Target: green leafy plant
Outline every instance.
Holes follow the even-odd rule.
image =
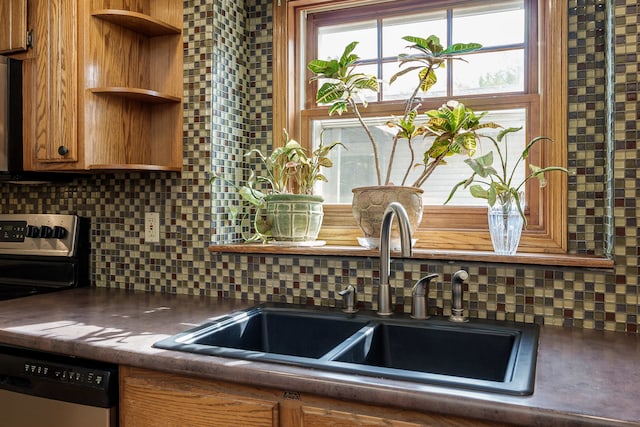
[[[262,163],[266,172],[266,176],[256,176],[256,182],[264,182],[268,184],[272,193],[280,194],[284,193],[293,194],[313,194],[313,186],[316,181],[328,181],[321,171],[322,167],[328,168],[334,166],[328,156],[329,152],[338,145],[342,145],[339,141],[326,146],[321,142],[318,148],[309,156],[299,142],[290,138],[285,129],[284,134],[285,141],[284,145],[277,148],[269,155],[264,155],[260,149],[251,149],[246,156],[256,156]]]
[[[359,108],[360,103],[364,109],[367,105],[365,92],[379,92],[379,83],[376,76],[355,72],[359,57],[354,52],[358,42],[351,42],[345,48],[340,58],[327,60],[317,59],[310,61],[307,67],[314,75],[311,80],[319,83],[316,95],[316,103],[329,106],[328,115],[341,114],[352,111],[370,141],[374,157],[378,185],[389,185],[394,164],[397,145],[401,141],[407,141],[411,159],[410,163],[403,175],[402,185],[407,185],[408,176],[413,168],[421,168],[420,175],[410,186],[421,187],[438,165],[446,164],[445,157],[462,153],[473,155],[479,137],[478,130],[487,127],[500,127],[494,123],[479,123],[484,114],[476,115],[472,110],[461,103],[449,102],[438,109],[425,112],[428,118],[427,123],[417,124],[419,104],[418,96],[428,91],[437,82],[436,69],[446,66],[447,60],[465,60],[459,56],[481,49],[481,45],[477,43],[460,43],[444,48],[437,36],[432,35],[426,38],[411,36],[402,37],[411,44],[407,47],[413,53],[403,53],[398,56],[401,68],[407,66],[389,79],[392,84],[398,77],[414,72],[417,76],[417,83],[410,97],[406,101],[402,117],[390,119],[386,125],[393,129],[391,153],[384,181],[382,177],[378,144],[365,121]],[[413,143],[419,137],[434,137],[434,141],[421,157],[416,154]]]
[[[495,150],[478,157],[466,159],[465,163],[472,169],[472,174],[468,178],[457,183],[453,188],[445,204],[449,202],[459,188],[468,188],[472,197],[486,199],[489,205],[493,206],[498,202],[502,205],[508,205],[514,201],[526,227],[526,220],[521,199],[521,194],[526,183],[532,179],[537,179],[541,188],[546,185],[545,173],[553,171],[569,172],[566,168],[558,166],[551,166],[542,168],[529,163],[529,173],[520,182],[514,182],[515,175],[521,163],[526,162],[532,148],[542,141],[551,141],[546,137],[542,136],[534,138],[529,142],[514,165],[510,169],[507,163],[508,155],[508,144],[506,139],[507,135],[521,130],[523,128],[508,128],[499,132],[496,138],[487,135]],[[498,169],[494,168],[493,164],[496,153],[499,161]]]
[[[268,196],[274,194],[313,194],[313,186],[318,181],[328,182],[321,169],[332,167],[333,163],[328,156],[330,151],[339,146],[344,146],[338,141],[325,146],[322,141],[317,149],[308,155],[306,150],[284,130],[284,144],[276,148],[269,154],[264,154],[260,149],[252,149],[244,155],[249,158],[254,157],[258,159],[261,166],[260,171],[256,168],[252,169],[249,177],[244,185],[235,184],[225,179],[214,171],[210,181],[219,179],[234,187],[241,199],[241,205],[229,208],[233,219],[250,220],[255,233],[249,237],[245,236],[246,241],[267,241],[270,237],[270,226],[266,222],[262,213],[266,206]]]

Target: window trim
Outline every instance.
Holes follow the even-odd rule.
[[[540,87],[540,112],[546,112],[543,118],[537,118],[539,134],[550,137],[554,143],[539,146],[545,151],[543,155],[556,165],[567,166],[567,101],[568,97],[567,80],[567,9],[560,0],[538,1],[538,48],[540,57],[537,83]],[[274,0],[273,113],[273,130],[287,128],[290,134],[298,136],[309,134],[309,129],[302,129],[301,122],[296,117],[297,103],[288,101],[301,99],[295,84],[289,76],[294,75],[298,66],[296,62],[300,56],[300,47],[295,44],[298,31],[296,17],[300,8],[315,9],[326,8],[339,3],[341,7],[370,4],[372,0],[291,0],[278,6],[278,0]],[[530,226],[523,234],[518,251],[536,253],[567,253],[567,179],[565,174],[549,174],[548,185],[542,189],[544,202],[541,210],[535,217],[530,219]],[[454,215],[468,212],[469,208],[425,206],[423,223],[414,236],[418,241],[417,246],[435,249],[457,249],[487,251],[492,250],[487,224],[476,223],[477,228],[456,229],[450,226],[448,220]],[[355,245],[356,239],[361,233],[353,219],[350,206],[338,205],[325,205],[325,218],[319,238],[335,245]],[[473,107],[472,97],[465,102]],[[288,46],[296,46],[295,51],[290,52]],[[558,193],[563,197],[549,197]],[[485,208],[471,208],[480,211]]]

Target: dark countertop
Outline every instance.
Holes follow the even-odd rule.
[[[249,302],[177,295],[152,294],[95,288],[85,288],[0,302],[0,343],[78,356],[108,362],[240,383],[315,394],[385,406],[395,406],[528,425],[595,425],[640,426],[640,336],[619,333],[545,326],[541,329],[534,395],[524,397],[469,391],[398,381],[319,371],[291,366],[197,355],[151,348],[154,342],[226,313],[253,305]]]

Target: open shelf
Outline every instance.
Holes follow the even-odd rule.
[[[177,35],[181,34],[181,29],[147,15],[141,13],[117,9],[103,9],[92,12],[94,17],[107,21],[145,35],[153,37],[167,35]]]
[[[153,90],[137,88],[121,87],[101,87],[99,88],[93,88],[89,89],[92,93],[99,94],[110,95],[125,98],[136,101],[147,103],[181,103],[181,98],[171,95],[158,92]]]
[[[171,167],[162,165],[142,164],[96,164],[89,167],[90,170],[111,171],[157,171],[180,172],[182,167]]]

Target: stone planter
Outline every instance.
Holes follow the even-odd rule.
[[[392,202],[399,202],[406,210],[409,218],[412,234],[414,233],[422,220],[423,210],[422,198],[423,190],[415,187],[391,186],[372,186],[368,187],[360,187],[352,189],[353,194],[352,211],[356,222],[363,232],[363,237],[358,239],[360,245],[369,248],[377,248],[379,244],[380,232],[383,215],[388,205]],[[399,247],[399,233],[395,224],[391,233],[392,245],[394,249]]]
[[[311,242],[316,241],[323,219],[323,198],[320,196],[301,194],[274,194],[266,197],[266,218],[271,227],[272,236],[275,242]]]

